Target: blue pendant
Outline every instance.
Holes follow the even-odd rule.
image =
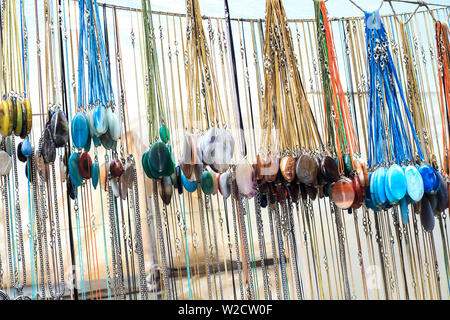
[[[399,199],[392,195],[391,190],[389,187],[388,179],[385,179],[385,192],[387,199],[388,203],[393,204],[398,204],[399,200]]]
[[[32,155],[32,147],[30,142],[28,138],[27,139],[23,141],[21,149],[22,154],[26,157],[28,157]]]
[[[405,175],[403,169],[399,165],[395,164],[389,168],[386,175],[387,185],[391,195],[397,200],[396,202],[400,201],[406,195],[407,187],[407,183]]]
[[[189,181],[185,176],[183,172],[181,179],[182,177],[182,183],[184,187],[186,190],[187,191],[191,193],[195,191],[197,188],[197,181]]]
[[[432,209],[431,205],[427,197],[423,197],[421,203],[420,217],[421,223],[425,231],[429,232],[433,231],[435,223],[434,215]]]
[[[99,134],[96,130],[94,120],[94,111],[95,110],[91,109],[86,114],[88,120],[90,133],[90,134],[93,138],[94,136],[97,137],[99,136]]]
[[[80,172],[79,165],[79,153],[72,153],[70,157],[69,158],[68,164],[69,174],[72,182],[75,187],[81,186],[83,179]]]
[[[449,200],[447,184],[440,173],[438,173],[438,174],[440,181],[440,189],[437,194],[437,198],[438,202],[436,210],[440,213],[446,210],[448,206],[448,200]]]
[[[400,203],[401,215],[402,223],[404,224],[408,224],[408,202],[406,198],[406,197],[402,199],[401,198]]]
[[[375,171],[379,173],[376,175],[375,184],[375,202],[378,206],[382,206],[387,200],[387,198],[385,192],[385,181],[387,169],[385,167],[381,167]]]
[[[96,130],[99,135],[105,134],[108,129],[108,125],[106,113],[106,108],[102,105],[98,105],[100,106],[95,107],[93,116],[94,124]]]
[[[83,151],[89,152],[91,148],[92,140],[90,136],[87,140],[87,142],[83,149],[85,150]]]
[[[417,202],[421,200],[423,196],[424,192],[424,183],[422,177],[422,176],[419,171],[415,166],[410,165],[404,168],[403,168],[406,180],[407,188],[407,194],[412,201]]]
[[[418,169],[422,177],[424,186],[424,192],[427,193],[432,194],[436,194],[438,190],[439,192],[440,182],[437,173],[434,168],[427,164],[422,164]]]
[[[91,169],[92,173],[92,184],[94,188],[95,190],[98,184],[100,174],[100,170],[98,162],[94,162]]]
[[[99,137],[98,137],[94,135],[92,137],[93,142],[95,147],[99,147],[101,144]]]
[[[82,112],[78,112],[74,117],[71,122],[71,127],[72,141],[74,146],[78,149],[83,149],[86,144],[89,137],[89,126],[88,121],[86,115]]]
[[[111,108],[108,108],[107,113],[107,115],[108,129],[112,139],[115,141],[119,140],[121,136],[121,124],[118,115],[114,112],[113,112]]]

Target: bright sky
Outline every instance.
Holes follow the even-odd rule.
[[[230,14],[233,17],[248,18],[263,18],[265,14],[265,0],[228,0],[230,9]],[[284,0],[283,2],[288,18],[312,18],[314,15],[313,0]],[[361,16],[362,12],[358,9],[348,0],[328,0],[327,5],[330,17]],[[152,9],[155,10],[185,13],[185,0],[152,0]],[[200,6],[203,14],[210,16],[224,16],[223,0],[200,0]],[[359,6],[368,11],[372,11],[380,6],[381,0],[355,0]],[[104,2],[129,6],[134,7],[141,7],[141,0],[99,0],[99,2]],[[394,3],[394,7],[397,13],[404,12],[413,12],[417,5],[401,3]],[[381,14],[389,14],[392,12],[388,3],[384,3],[381,10]],[[450,5],[450,0],[429,0],[430,3]]]

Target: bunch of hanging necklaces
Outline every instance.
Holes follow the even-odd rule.
[[[1,20],[1,63],[2,81],[1,85],[2,95],[2,100],[0,104],[0,132],[1,136],[0,151],[0,170],[6,245],[6,259],[0,258],[0,299],[4,300],[12,298],[19,300],[31,299],[23,294],[23,290],[27,282],[27,263],[25,259],[24,239],[20,201],[18,170],[19,164],[16,160],[27,163],[25,171],[29,176],[30,163],[28,159],[32,156],[33,151],[29,137],[32,127],[32,114],[31,103],[29,99],[29,90],[26,47],[27,49],[26,26],[22,5],[19,16],[16,6],[16,1],[2,1]],[[2,262],[6,260],[8,264],[9,284],[12,291],[7,292],[4,283]],[[25,139],[16,146],[15,136]]]

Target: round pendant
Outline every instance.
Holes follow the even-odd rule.
[[[399,165],[395,164],[388,169],[386,174],[387,186],[389,190],[391,195],[396,199],[396,202],[400,201],[406,195],[407,189],[407,183],[405,175],[403,169]]]
[[[59,148],[65,146],[65,145],[68,141],[69,137],[69,128],[66,116],[62,110],[58,110],[52,115],[50,126],[53,139],[56,147]]]
[[[99,180],[100,172],[99,164],[96,161],[92,166],[92,184],[95,190],[97,188]]]
[[[101,105],[97,105],[93,110],[94,110],[93,116],[94,124],[96,131],[99,135],[102,135],[106,133],[108,129],[108,124],[105,106]]]
[[[320,168],[322,174],[325,178],[328,183],[333,183],[338,181],[339,179],[339,170],[335,160],[329,156],[325,156],[322,158],[322,162]]]
[[[182,183],[185,189],[190,193],[194,192],[197,188],[197,181],[192,181],[188,180],[184,174],[182,172]]]
[[[407,195],[415,202],[417,202],[421,200],[423,196],[424,192],[424,185],[423,181],[422,176],[418,170],[415,166],[410,165],[405,168],[404,167],[404,172],[407,184]]]
[[[88,152],[84,152],[80,155],[79,160],[79,168],[80,174],[83,179],[90,179],[92,176],[92,161],[90,156]]]
[[[30,157],[32,154],[32,147],[30,142],[29,139],[27,139],[23,141],[21,149],[22,154],[26,157]]]
[[[201,187],[203,192],[207,195],[209,195],[213,193],[214,184],[212,175],[211,174],[209,171],[205,170],[202,174]]]
[[[170,154],[168,149],[166,145],[162,142],[155,142],[151,147],[148,157],[149,165],[152,170],[160,177],[167,171],[168,166],[170,162]]]
[[[255,195],[257,190],[257,186],[255,174],[253,168],[246,159],[242,159],[236,166],[236,181],[237,187],[239,191],[243,196],[247,198],[251,198]]]
[[[0,176],[4,176],[8,174],[11,170],[12,164],[11,157],[4,151],[0,151]]]
[[[296,162],[293,157],[289,156],[286,156],[281,159],[280,164],[280,170],[283,177],[287,182],[291,182],[295,179],[296,175],[295,166],[296,168]]]
[[[78,149],[83,149],[86,144],[89,137],[89,127],[86,115],[82,112],[78,112],[72,120],[71,124],[71,128],[72,140],[74,146]]]
[[[118,178],[118,177],[122,176],[123,172],[123,166],[121,161],[117,159],[115,159],[110,162],[110,168],[109,166],[111,176]]]
[[[172,197],[173,192],[172,187],[172,182],[170,177],[166,176],[162,178],[160,184],[160,195],[162,200],[165,205],[169,205]]]
[[[301,183],[307,184],[311,184],[315,182],[317,178],[318,169],[319,169],[316,162],[314,158],[307,154],[302,154],[298,159],[296,165],[296,173],[297,177]]]
[[[352,205],[355,199],[355,193],[353,187],[353,181],[346,177],[341,177],[337,182],[333,184],[332,189],[332,199],[335,203],[338,208],[345,209],[349,209]]]
[[[74,186],[78,187],[82,185],[83,179],[80,172],[79,166],[79,162],[80,156],[79,154],[75,152],[74,154],[73,152],[69,158],[68,163],[69,174],[72,182]]]
[[[430,203],[427,197],[423,197],[421,201],[421,205],[420,216],[421,223],[424,230],[428,232],[432,232],[434,228],[435,222],[433,211]]]
[[[434,194],[439,190],[440,184],[439,178],[435,169],[429,165],[427,164],[422,164],[418,169],[422,177],[424,186],[424,191],[425,193]]]

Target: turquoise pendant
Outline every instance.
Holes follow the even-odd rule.
[[[89,152],[91,148],[92,140],[90,136],[87,140],[87,142],[83,149],[85,150],[83,151]]]
[[[95,128],[99,135],[105,134],[108,129],[108,125],[106,113],[106,108],[102,105],[98,105],[100,106],[95,107],[93,116],[94,124]]]
[[[72,141],[74,146],[78,149],[83,149],[86,144],[89,137],[89,128],[88,121],[86,115],[82,112],[78,112],[72,120],[71,125]]]
[[[439,189],[440,185],[439,177],[438,177],[437,173],[434,168],[427,164],[423,164],[418,169],[422,177],[424,186],[424,192],[427,193],[432,194],[436,194]]]
[[[388,169],[386,176],[386,185],[389,190],[391,195],[396,199],[396,203],[402,199],[406,194],[407,188],[407,184],[405,175],[403,169],[399,165],[395,164]],[[389,201],[392,203],[394,202]]]
[[[377,176],[376,193],[377,197],[381,203],[379,204],[384,204],[387,200],[387,198],[385,192],[385,182],[387,169],[384,167],[382,167],[377,170],[378,172],[379,170],[378,178]]]
[[[186,190],[187,191],[191,193],[195,191],[197,188],[197,181],[189,181],[184,174],[183,172],[181,177],[182,179],[182,183],[184,187]]]
[[[96,130],[94,122],[94,109],[92,109],[88,111],[86,115],[87,117],[89,126],[90,134],[93,137],[97,137],[101,135],[96,131]]]
[[[108,132],[107,132],[101,136],[100,137],[101,144],[105,147],[105,149],[109,150],[113,149],[115,145],[115,141],[113,140],[112,139]]]
[[[205,170],[204,172],[203,170],[202,176],[201,187],[203,192],[207,195],[208,195],[212,194],[214,187],[213,177],[209,171]]]
[[[149,179],[153,179],[154,178],[150,170],[148,160],[148,155],[149,151],[147,151],[143,154],[142,159],[142,163],[143,169],[145,173]]]
[[[95,190],[98,184],[100,174],[100,170],[99,165],[97,162],[94,162],[91,169],[92,173],[92,184],[94,188]]]
[[[99,137],[98,137],[95,135],[92,136],[92,140],[93,142],[95,147],[99,147],[101,144]]]
[[[111,108],[108,108],[107,113],[107,117],[108,129],[112,139],[115,141],[119,140],[121,136],[121,125],[120,120],[118,116],[115,112],[113,112]]]
[[[407,190],[407,194],[410,198],[412,201],[417,202],[421,200],[423,196],[424,192],[424,185],[423,181],[422,176],[418,170],[415,166],[410,165],[405,168],[403,168],[406,180]]]
[[[389,186],[388,179],[385,179],[385,192],[387,199],[387,201],[391,204],[398,204],[399,200],[394,196],[392,195],[391,190]]]
[[[27,139],[23,141],[21,150],[22,154],[26,157],[28,157],[32,155],[32,147],[30,142],[28,138]]]
[[[72,182],[74,186],[79,187],[77,186],[81,186],[83,179],[80,172],[79,165],[79,157],[80,157],[78,153],[72,153],[70,157],[69,158],[68,164],[69,174]]]
[[[166,145],[162,142],[156,142],[151,146],[148,158],[150,168],[160,176],[166,172],[171,160],[169,151]]]

